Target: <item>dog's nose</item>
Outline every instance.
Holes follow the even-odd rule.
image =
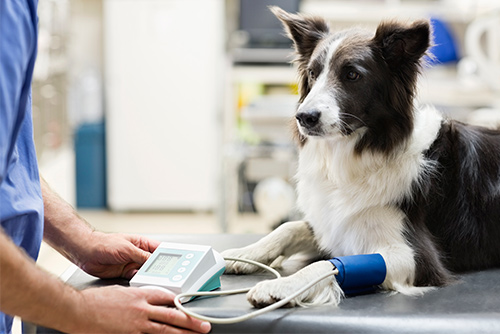
[[[301,112],[296,115],[296,119],[297,119],[301,126],[311,128],[315,126],[319,123],[320,115],[321,117],[321,112],[317,111],[313,111],[311,112]]]

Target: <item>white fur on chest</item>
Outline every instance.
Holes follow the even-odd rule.
[[[348,137],[339,136],[327,139],[310,137],[300,153],[297,177],[298,204],[314,231],[320,246],[332,255],[338,256],[369,253],[393,244],[404,244],[402,232],[405,215],[395,204],[406,196],[410,196],[413,182],[418,181],[420,174],[432,171],[432,167],[422,154],[434,141],[441,125],[442,117],[437,111],[431,108],[425,108],[415,113],[415,128],[407,145],[396,155],[389,157],[383,154],[365,153],[357,156],[353,154],[354,146],[362,132],[355,133]]]

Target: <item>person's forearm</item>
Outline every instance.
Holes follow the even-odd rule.
[[[42,178],[41,181],[41,186],[44,204],[44,240],[55,249],[75,264],[79,265],[79,258],[85,255],[85,247],[94,230],[86,221],[77,214],[74,208],[56,194]]]
[[[78,291],[66,285],[57,278],[37,267],[33,261],[7,237],[0,227],[0,307],[1,311],[8,314],[20,316],[25,320],[41,325],[48,326],[62,330],[71,330],[72,322],[78,317],[82,296]]]

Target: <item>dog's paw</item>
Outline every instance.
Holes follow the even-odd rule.
[[[290,296],[312,281],[326,271],[332,271],[331,265],[326,261],[321,261],[310,265],[293,275],[272,280],[263,281],[259,283],[247,293],[247,299],[254,307],[261,308],[273,304]],[[338,305],[343,295],[343,293],[334,276],[329,276],[294,298],[283,307],[303,306],[304,307],[323,304]]]
[[[268,280],[260,282],[250,290],[247,294],[247,299],[254,307],[258,308],[262,308],[280,301],[286,298],[296,291],[298,289],[288,282],[286,278],[278,278],[280,279]],[[300,296],[298,296],[282,307],[295,307],[298,303],[300,299]]]
[[[416,297],[421,296],[428,292],[433,291],[437,289],[436,287],[417,287],[404,284],[400,284],[394,283],[393,282],[391,290],[395,292],[400,293],[404,295]]]
[[[230,258],[247,259],[255,261],[266,264],[269,264],[269,259],[264,252],[260,251],[255,247],[249,246],[243,248],[226,250],[221,253],[224,258]],[[248,274],[256,272],[261,270],[259,267],[254,265],[243,262],[228,260],[226,260],[226,267],[225,274]]]

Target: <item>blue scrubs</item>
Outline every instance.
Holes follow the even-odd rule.
[[[37,0],[0,0],[0,223],[3,230],[16,244],[24,249],[33,259],[37,258],[43,235],[43,205],[33,135],[32,113],[31,106],[31,84],[33,71],[37,50]],[[11,333],[12,317],[0,312],[0,333]]]

